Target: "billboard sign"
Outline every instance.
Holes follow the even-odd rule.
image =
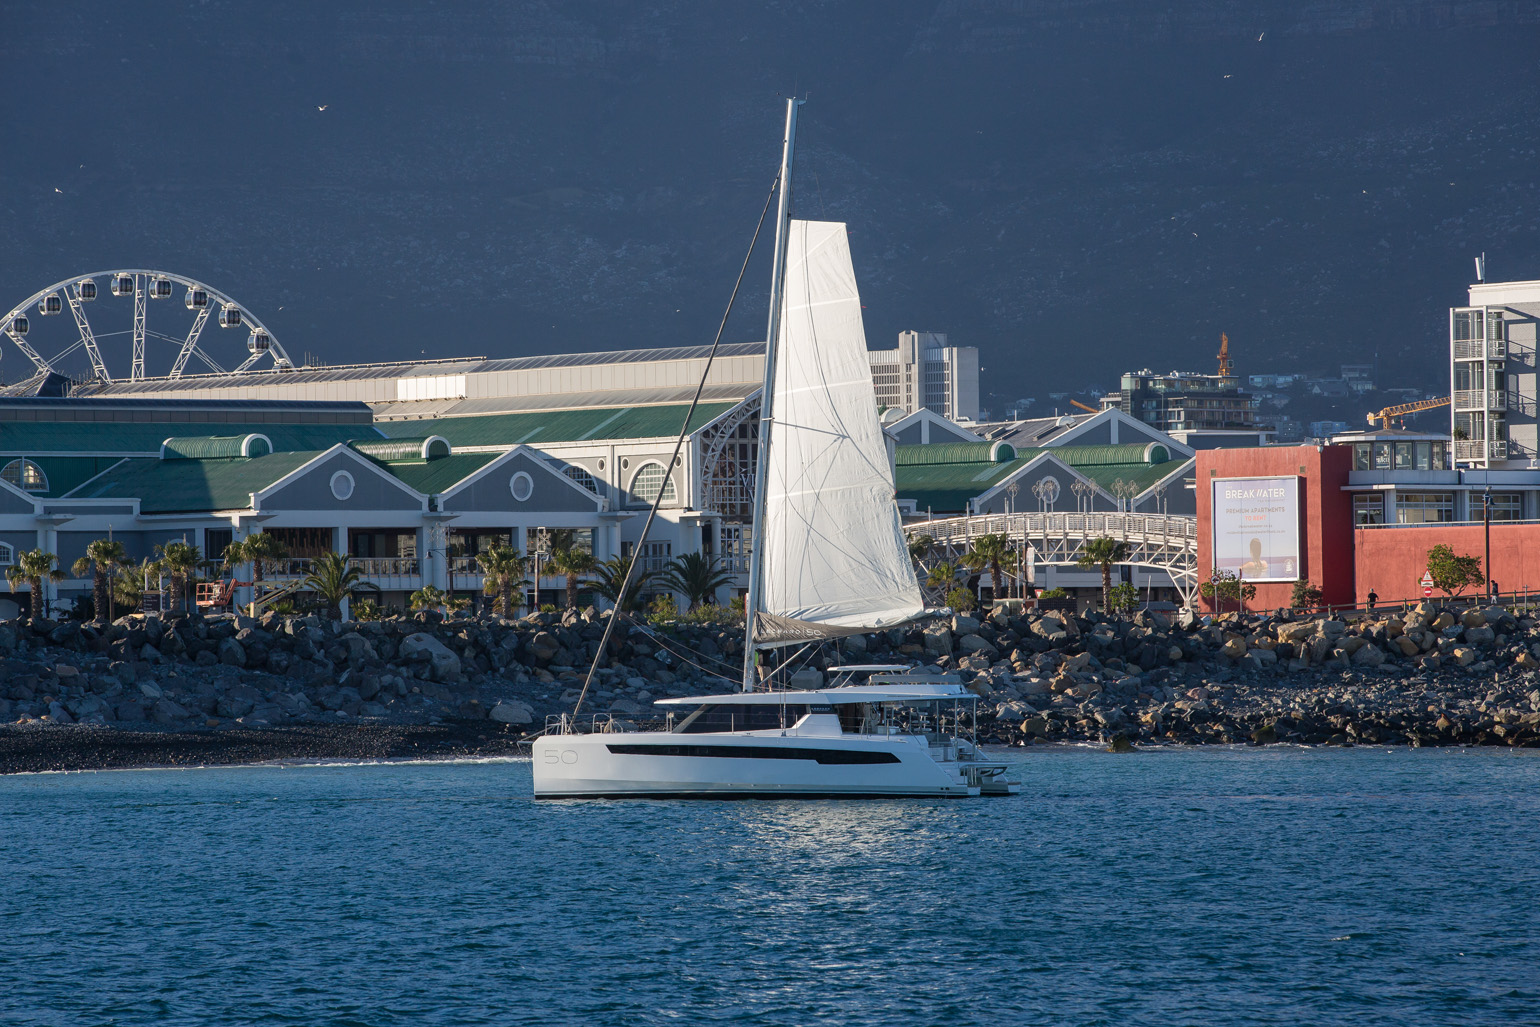
[[[1293,475],[1276,477],[1217,479],[1212,481],[1212,537],[1213,567],[1229,571],[1249,583],[1291,582],[1301,577],[1300,521],[1298,501],[1299,479]]]

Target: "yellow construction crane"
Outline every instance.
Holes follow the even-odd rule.
[[[1234,378],[1233,367],[1229,354],[1227,334],[1221,333],[1221,349],[1217,355],[1218,363],[1218,378],[1223,379]]]
[[[1072,399],[1069,401],[1071,405],[1092,413],[1099,413],[1100,411],[1096,408]]]
[[[1445,396],[1387,407],[1367,415],[1367,423],[1373,427],[1377,421],[1385,428],[1389,429],[1391,418],[1437,408],[1449,405],[1452,397]]]

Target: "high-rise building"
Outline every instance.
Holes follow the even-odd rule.
[[[1459,466],[1498,469],[1529,468],[1540,458],[1540,440],[1537,436],[1537,396],[1536,363],[1537,322],[1540,318],[1540,281],[1473,284],[1468,291],[1468,306],[1450,309],[1451,425],[1456,461]]]
[[[977,421],[980,417],[978,349],[974,347],[952,347],[945,333],[906,331],[900,333],[897,349],[868,351],[877,401],[881,407],[901,409],[909,415],[924,407],[954,421]]]
[[[1255,397],[1241,391],[1236,377],[1183,372],[1156,373],[1147,369],[1123,374],[1120,391],[1107,394],[1100,402],[1103,409],[1116,408],[1165,432],[1216,431],[1257,431]]]

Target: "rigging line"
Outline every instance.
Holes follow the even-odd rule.
[[[725,661],[687,645],[676,638],[669,640],[660,632],[652,630],[645,625],[637,624],[642,631],[662,648],[704,670],[708,669],[689,660],[685,654],[690,654],[705,660],[720,664],[733,670],[733,665]]]
[[[759,236],[780,183],[781,173],[777,171],[742,265],[738,274],[696,390],[685,416],[665,476],[665,484],[677,463],[693,417],[707,382],[709,373]],[[620,605],[625,599],[642,555],[642,549],[667,489],[661,486],[650,509],[623,579],[616,593],[617,599],[616,608],[607,622],[598,648],[574,707],[572,716],[575,722],[601,660],[606,656],[608,643],[621,612]],[[746,624],[745,642],[747,642],[751,628]]]

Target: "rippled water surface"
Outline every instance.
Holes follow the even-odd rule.
[[[1082,749],[1020,753],[1021,798],[941,802],[532,802],[528,763],[400,764],[22,776],[0,779],[0,1022],[23,1024],[813,1024],[1540,1024],[1540,752],[1268,749],[1167,750],[1120,757]]]

